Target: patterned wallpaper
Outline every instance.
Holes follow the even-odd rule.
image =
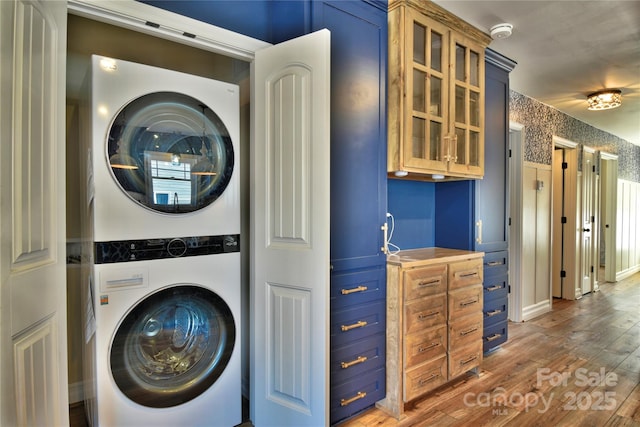
[[[530,162],[551,165],[552,159],[552,139],[554,135],[582,145],[586,145],[601,151],[618,155],[618,178],[640,183],[640,147],[620,138],[582,122],[536,100],[511,90],[510,95],[510,120],[525,126],[524,133],[524,160]]]

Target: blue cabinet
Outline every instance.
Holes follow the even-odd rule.
[[[386,167],[386,101],[387,61],[387,21],[386,2],[344,1],[313,1],[311,11],[311,31],[327,27],[331,32],[331,329],[331,360],[330,420],[332,425],[372,406],[385,396],[386,258],[381,249],[384,243],[381,227],[386,219],[387,194]]]
[[[435,242],[437,246],[465,249],[485,252],[484,263],[484,309],[483,351],[487,352],[494,349],[507,340],[508,292],[508,223],[509,201],[508,143],[509,121],[508,115],[509,95],[509,73],[515,66],[514,62],[487,48],[485,55],[485,174],[482,180],[437,183],[435,192],[436,218]]]

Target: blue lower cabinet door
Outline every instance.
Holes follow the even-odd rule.
[[[483,352],[489,351],[499,346],[507,341],[508,333],[508,321],[503,321],[484,330],[483,341]]]
[[[336,385],[332,385],[330,395],[330,416],[331,424],[335,424],[338,422],[354,415],[373,406],[376,402],[384,398],[386,393],[385,378],[385,369],[380,369],[358,377],[350,381]]]
[[[382,300],[374,303],[360,305],[350,309],[339,311],[332,311],[330,323],[330,338],[332,347],[347,344],[364,338],[372,335],[385,332],[386,301]]]
[[[385,334],[377,334],[344,346],[334,347],[331,351],[331,384],[348,381],[353,378],[384,367],[385,365]]]
[[[483,325],[485,330],[489,327],[499,323],[507,320],[508,316],[508,297],[504,297],[498,299],[485,301],[483,309],[484,323]]]

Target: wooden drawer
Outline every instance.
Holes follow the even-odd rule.
[[[477,313],[481,313],[483,305],[483,285],[477,285],[449,292],[448,305],[448,313],[449,319],[454,321],[465,315]]]
[[[330,417],[332,425],[375,404],[378,401],[385,397],[386,389],[385,369],[380,369],[355,378],[356,379],[340,384],[331,384],[330,397]]]
[[[404,297],[406,302],[416,299],[437,294],[447,291],[447,265],[438,265],[429,267],[417,268],[408,270],[403,273],[404,293]]]
[[[385,334],[377,334],[348,344],[344,346],[332,346],[330,359],[331,383],[343,382],[351,378],[364,374],[369,371],[383,368],[385,363]]]
[[[340,309],[359,304],[362,304],[385,299],[385,269],[377,269],[362,271],[355,273],[331,275],[330,300],[330,306],[332,310]]]
[[[507,297],[494,300],[484,301],[483,315],[484,319],[484,327],[486,330],[487,327],[506,320],[508,316],[508,302]]]
[[[350,343],[378,333],[385,333],[386,329],[385,320],[385,300],[380,302],[358,306],[345,310],[332,312],[330,320],[330,334],[331,346],[338,346]]]
[[[447,317],[447,293],[424,298],[405,305],[404,310],[405,314],[404,323],[404,333],[408,334],[421,331],[428,328],[446,323]]]
[[[483,278],[483,262],[482,258],[472,260],[452,263],[449,266],[448,280],[449,290],[456,289],[472,285],[482,284]]]
[[[484,284],[483,283],[484,291],[484,300],[493,300],[501,298],[506,298],[508,295],[508,274],[491,277],[485,277]]]
[[[405,372],[404,381],[404,389],[403,393],[405,402],[408,402],[437,387],[445,383],[448,379],[447,372],[447,359],[446,355],[432,361],[416,367]]]
[[[445,325],[432,328],[420,333],[409,334],[405,337],[404,350],[404,355],[405,359],[404,366],[407,369],[424,362],[441,356],[446,355],[447,347],[447,330]]]
[[[504,321],[496,324],[485,329],[483,336],[483,352],[489,351],[507,341],[508,335],[508,321],[504,319]]]
[[[464,347],[459,348],[449,353],[449,378],[452,379],[472,369],[480,366],[482,360],[483,346],[482,340]]]
[[[508,273],[508,251],[501,251],[499,252],[485,253],[483,263],[484,261],[484,275],[485,281],[488,277],[506,274]]]
[[[450,322],[449,325],[449,350],[453,351],[458,348],[475,343],[481,342],[483,333],[483,316],[481,312],[475,313]]]

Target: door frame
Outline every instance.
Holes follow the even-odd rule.
[[[522,173],[524,164],[523,149],[525,125],[509,121],[509,185],[510,191],[509,222],[509,244],[508,248],[509,258],[509,285],[511,289],[509,296],[508,316],[511,321],[518,322],[523,321],[522,283],[523,283],[522,273],[523,231],[522,222],[523,208]]]
[[[565,150],[565,158],[568,158],[564,186],[564,215],[566,219],[564,240],[567,244],[562,247],[562,238],[559,243],[557,231],[561,230],[561,219],[557,215],[555,203],[557,194],[554,194],[552,204],[553,217],[552,226],[552,257],[556,261],[558,256],[562,256],[562,263],[559,271],[555,261],[552,266],[552,279],[560,277],[560,271],[564,270],[566,274],[564,278],[560,296],[564,299],[574,300],[582,297],[582,292],[577,280],[578,273],[577,256],[579,252],[579,242],[577,232],[578,208],[578,143],[553,135],[552,140],[552,156],[558,148]],[[552,160],[553,172],[552,177],[554,193],[563,187],[563,183],[557,183],[558,169],[556,165]]]
[[[604,277],[598,276],[598,283],[609,282],[616,282],[616,248],[617,216],[616,212],[617,204],[618,159],[617,155],[606,152],[600,151],[600,192],[599,215],[601,222],[608,231],[603,230],[604,236],[605,267],[604,272]]]

